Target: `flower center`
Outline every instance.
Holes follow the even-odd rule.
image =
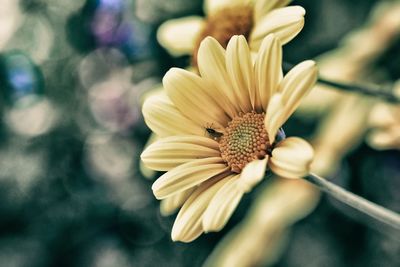
[[[243,168],[250,162],[255,159],[261,159],[265,157],[267,153],[267,151],[271,146],[268,139],[268,135],[264,125],[264,114],[257,114],[256,112],[252,111],[241,116],[235,117],[228,125],[224,133],[219,142],[219,146],[223,160],[227,162],[233,172],[240,173]]]
[[[205,25],[200,33],[196,42],[195,48],[193,53],[192,62],[193,66],[197,66],[197,53],[201,42],[205,37],[210,36],[214,37],[225,49],[230,39],[234,35],[244,35],[247,40],[253,25],[253,7],[249,5],[235,5],[235,6],[223,8],[210,15],[207,17]]]

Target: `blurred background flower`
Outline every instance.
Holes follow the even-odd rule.
[[[318,195],[311,187],[300,185],[280,186],[280,180],[269,179],[244,197],[223,231],[205,235],[190,244],[172,243],[170,233],[175,216],[163,217],[151,191],[151,181],[143,177],[139,169],[139,156],[150,134],[140,113],[143,96],[150,95],[170,66],[187,67],[189,56],[172,57],[157,41],[157,30],[164,21],[190,16],[204,16],[203,1],[165,0],[0,0],[0,265],[13,267],[60,266],[195,266],[232,260],[242,251],[251,251],[253,258],[240,257],[244,266],[398,266],[400,243],[392,231],[372,222],[365,226],[365,217],[323,195],[317,207]],[[379,204],[399,212],[400,151],[394,142],[384,142],[395,137],[397,107],[373,98],[352,93],[342,94],[330,88],[310,97],[286,125],[286,131],[312,141],[322,163],[314,167],[338,184]],[[376,1],[304,0],[290,3],[305,7],[305,26],[300,34],[284,48],[285,59],[293,64],[313,57],[321,63],[322,75],[327,78],[361,83],[374,83],[389,87],[400,78],[399,0]],[[292,195],[293,202],[286,203],[265,201],[273,194]],[[379,133],[391,138],[374,140]]]
[[[274,33],[283,45],[294,38],[300,31],[304,24],[304,18],[305,10],[299,6],[285,7],[291,1],[261,0],[256,0],[252,1],[242,0],[225,1],[215,0],[204,0],[204,9],[205,17],[195,16],[191,16],[169,20],[160,26],[157,33],[158,40],[163,47],[170,53],[175,56],[191,54],[192,58],[192,65],[197,67],[197,56],[201,41],[207,36],[211,36],[217,40],[225,49],[232,35],[243,35],[246,39],[252,52],[257,53],[264,38],[269,34]]]

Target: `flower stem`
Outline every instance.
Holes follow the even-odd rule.
[[[370,84],[368,85],[363,85],[333,81],[322,77],[318,77],[318,83],[337,88],[344,91],[361,93],[365,95],[378,97],[386,101],[397,104],[400,103],[400,97],[393,94],[393,90],[389,90],[390,87],[384,87]],[[290,63],[284,62],[283,65],[284,72],[288,72],[294,65]]]
[[[381,222],[394,228],[395,229],[400,230],[400,215],[397,213],[371,202],[340,187],[315,174],[311,173],[303,179],[305,179],[320,188],[320,189],[336,199],[366,214],[376,219]]]
[[[378,86],[366,85],[350,84],[333,81],[331,81],[321,77],[319,77],[317,81],[322,84],[335,87],[345,91],[353,91],[361,93],[370,96],[374,96],[382,98],[382,99],[392,103],[400,103],[400,98],[395,95],[388,90],[382,90],[382,88]]]

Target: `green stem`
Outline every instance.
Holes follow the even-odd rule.
[[[344,91],[354,92],[358,92],[369,96],[375,96],[392,103],[400,103],[400,98],[395,95],[391,91],[387,90],[382,90],[382,88],[377,86],[370,85],[366,85],[350,84],[332,81],[326,79],[321,77],[319,77],[317,81],[322,84],[338,88]]]
[[[400,230],[400,215],[397,213],[387,209],[350,192],[338,186],[315,174],[311,173],[303,179],[305,179],[320,188],[320,189],[336,199],[356,209],[363,213],[368,215],[383,223],[392,227],[395,229]]]

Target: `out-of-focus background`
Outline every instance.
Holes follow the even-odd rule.
[[[174,58],[158,44],[156,36],[158,26],[169,19],[192,15],[204,15],[201,0],[0,0],[0,266],[11,267],[70,266],[117,267],[140,266],[201,266],[214,249],[248,213],[260,189],[247,195],[223,231],[204,235],[192,243],[187,244],[171,242],[170,233],[175,216],[162,217],[151,191],[152,180],[144,177],[140,172],[139,156],[150,134],[141,114],[141,104],[145,95],[158,86],[164,73],[172,66],[186,67],[191,60],[186,56]],[[312,58],[321,59],[321,68],[326,78],[390,85],[400,78],[400,27],[396,19],[400,12],[388,15],[398,1],[355,0],[306,0],[293,2],[302,5],[307,11],[305,27],[298,37],[284,47],[285,61],[295,63]],[[325,89],[324,93],[316,94],[285,126],[286,134],[302,136],[314,143],[321,161],[315,168],[336,183],[379,204],[400,212],[400,147],[392,146],[377,147],[366,141],[373,128],[369,124],[369,112],[382,101],[352,94],[336,95],[335,89]],[[364,216],[323,195],[318,205],[310,215],[295,224],[288,233],[280,257],[270,264],[277,267],[399,266],[400,234],[373,222],[366,226]],[[335,49],[343,52],[322,57],[317,56]],[[267,262],[260,261],[256,266],[265,266]],[[258,248],[268,252],[269,246]]]

